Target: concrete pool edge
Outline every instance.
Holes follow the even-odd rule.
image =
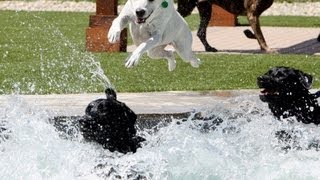
[[[137,114],[170,114],[192,112],[196,109],[200,109],[209,106],[242,96],[259,96],[259,89],[249,89],[247,90],[225,90],[203,91],[177,91],[155,92],[129,93],[117,93],[118,100],[124,103],[129,107]],[[104,93],[90,93],[86,94],[62,94],[40,95],[4,95],[0,96],[0,108],[7,108],[8,104],[17,103],[19,102],[30,106],[31,107],[39,107],[36,109],[42,109],[49,112],[51,116],[80,116],[84,115],[85,109],[90,102],[96,99],[105,98]]]

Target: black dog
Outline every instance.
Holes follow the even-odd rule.
[[[94,141],[102,145],[105,149],[109,149],[111,152],[116,151],[123,153],[132,152],[136,152],[137,148],[141,147],[140,143],[146,139],[136,136],[136,132],[135,125],[137,117],[135,113],[128,107],[124,103],[117,101],[115,91],[109,88],[105,91],[107,98],[105,99],[98,99],[90,103],[87,107],[85,111],[85,116],[79,121],[80,125],[80,130],[84,138],[90,141]]]
[[[273,114],[279,119],[288,117],[295,116],[297,120],[307,124],[312,123],[316,124],[320,124],[320,108],[318,104],[317,98],[320,96],[318,92],[314,94],[310,93],[309,90],[311,88],[313,77],[299,70],[287,67],[276,67],[271,69],[263,75],[259,76],[257,79],[257,83],[259,87],[265,89],[261,91],[260,99],[264,102],[268,103],[268,105]]]
[[[261,50],[268,52],[273,52],[267,45],[261,30],[259,20],[259,16],[267,9],[273,4],[273,0],[178,0],[178,12],[184,17],[190,15],[193,9],[197,6],[199,11],[200,19],[200,25],[197,34],[205,48],[206,51],[216,52],[218,50],[210,46],[206,39],[206,29],[208,25],[211,18],[212,4],[216,4],[224,9],[229,12],[236,15],[246,15],[249,21],[249,23],[254,32],[253,34],[250,30],[245,30],[244,32],[247,37],[253,39],[257,39],[260,46]]]

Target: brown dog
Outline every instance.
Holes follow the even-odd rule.
[[[254,32],[254,35],[249,29],[244,32],[248,38],[257,39],[260,46],[261,50],[268,52],[273,52],[267,45],[261,30],[259,20],[259,16],[267,9],[273,4],[273,0],[178,0],[178,12],[184,17],[185,17],[191,14],[192,10],[196,7],[198,8],[200,16],[200,25],[197,34],[204,46],[206,51],[216,52],[218,50],[209,45],[206,39],[206,29],[209,23],[211,16],[212,8],[212,4],[216,4],[224,9],[229,12],[236,15],[246,15],[248,19],[250,25]]]

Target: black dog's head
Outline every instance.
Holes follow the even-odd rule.
[[[301,71],[293,68],[285,67],[276,67],[271,69],[267,72],[257,78],[257,83],[259,87],[263,89],[261,92],[260,99],[264,102],[268,103],[269,107],[274,114],[277,118],[283,117],[296,116],[298,120],[308,123],[314,121],[314,109],[319,107],[318,106],[315,96],[310,93],[309,90],[311,87],[313,78],[312,76]]]
[[[137,117],[135,113],[128,107],[124,103],[117,101],[116,92],[112,89],[109,88],[105,90],[107,99],[98,99],[90,103],[87,107],[85,111],[86,115],[80,120],[80,129],[82,133],[84,138],[88,140],[95,141],[103,145],[103,147],[112,151],[118,151],[124,153],[131,152],[135,152],[138,147],[140,147],[140,142],[144,140],[143,138],[136,136],[136,132],[135,125]]]
[[[281,100],[292,100],[293,97],[299,94],[308,94],[308,92],[311,87],[313,78],[312,76],[303,72],[302,71],[287,67],[274,67],[267,72],[263,75],[259,76],[257,79],[257,83],[259,87],[265,89],[261,93],[260,97],[262,101],[267,102],[273,102]]]

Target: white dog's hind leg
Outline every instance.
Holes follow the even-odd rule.
[[[191,66],[198,68],[201,62],[200,59],[197,58],[192,50],[192,37],[191,32],[188,32],[186,35],[181,38],[175,39],[177,40],[173,43],[172,44],[176,50],[176,51],[182,59],[186,62],[190,62]]]
[[[168,67],[169,71],[173,71],[176,67],[176,62],[175,60],[173,51],[169,50],[165,50],[166,45],[162,46],[160,46],[152,49],[147,52],[149,57],[155,59],[166,58],[168,61]]]
[[[182,59],[186,62],[190,62],[191,66],[197,68],[198,68],[201,62],[200,59],[197,58],[194,53],[191,49],[192,48],[187,48],[179,49],[176,47],[175,46],[176,51]]]

